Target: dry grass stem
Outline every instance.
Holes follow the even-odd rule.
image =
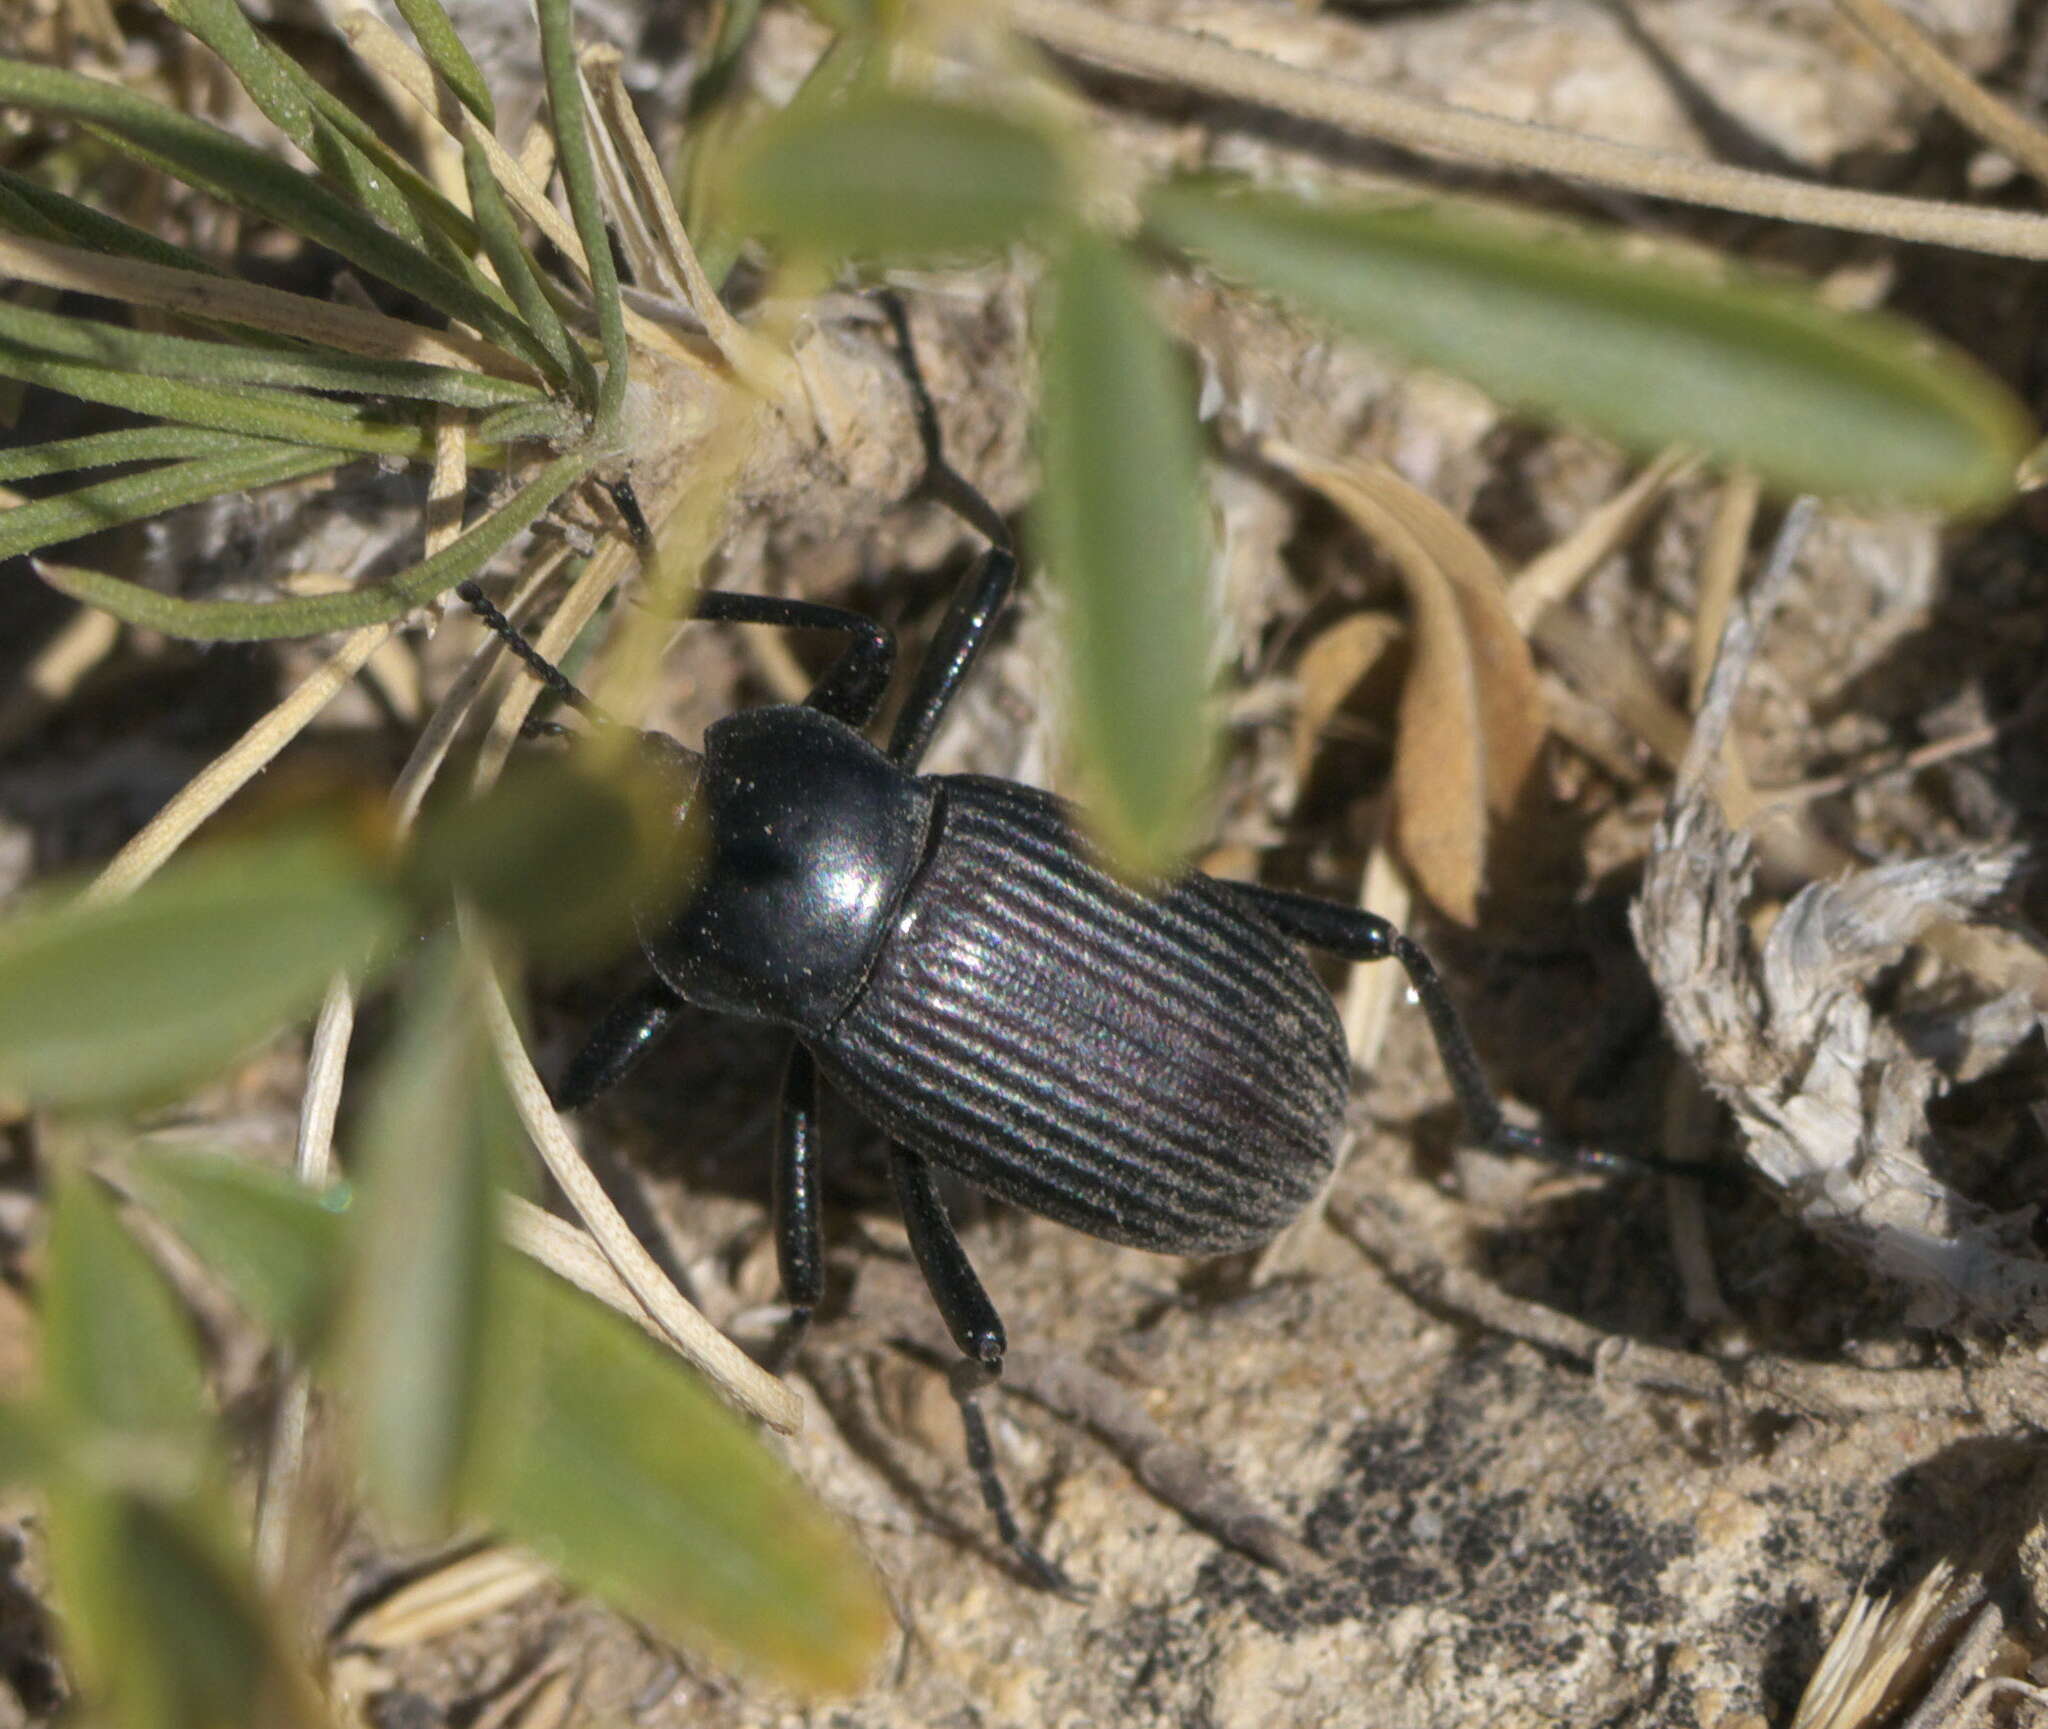
[[[781,1433],[795,1433],[802,1424],[802,1403],[787,1386],[760,1368],[686,1300],[639,1241],[569,1137],[527,1053],[500,984],[492,976],[483,993],[486,1022],[517,1109],[548,1170],[617,1273],[672,1346],[735,1405]]]
[[[437,332],[376,312],[263,287],[238,280],[94,252],[0,232],[0,275],[55,289],[115,300],[205,321],[239,323],[371,359],[414,361],[515,379],[529,378],[528,369],[495,346],[457,331]]]
[[[1992,94],[1943,52],[1921,27],[1884,0],[1834,0],[1838,10],[1851,20],[1910,78],[1935,97],[1961,125],[2011,158],[2040,185],[2048,186],[2048,133]]]
[[[534,1558],[510,1549],[490,1547],[463,1556],[416,1578],[345,1624],[336,1637],[339,1644],[374,1649],[391,1649],[416,1645],[455,1632],[554,1582],[552,1572]]]
[[[122,625],[110,615],[92,608],[81,608],[49,638],[26,668],[16,689],[0,700],[0,748],[26,735],[55,707],[72,694],[93,669],[103,663],[120,639]],[[35,560],[37,569],[50,568],[43,560]]]
[[[84,904],[102,904],[124,898],[155,874],[198,828],[272,761],[347,684],[397,628],[385,623],[349,634],[340,649],[208,766],[196,773],[120,851],[80,896]]]
[[[1014,25],[1049,48],[1150,80],[1262,107],[1356,136],[1686,203],[1793,222],[2018,258],[2048,259],[2048,218],[1830,187],[1638,148],[1431,103],[1280,62],[1195,33],[1118,16],[1084,0],[1002,0]]]
[[[1508,611],[1526,635],[1550,607],[1565,602],[1602,562],[1627,546],[1641,530],[1671,484],[1690,468],[1693,459],[1685,452],[1672,450],[1661,453],[1616,494],[1585,515],[1569,532],[1518,570],[1508,581]]]

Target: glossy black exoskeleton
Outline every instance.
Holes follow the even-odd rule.
[[[928,456],[927,487],[992,542],[954,599],[883,750],[863,737],[891,682],[894,642],[878,624],[828,605],[718,592],[700,597],[699,618],[840,630],[852,640],[802,704],[745,711],[709,728],[700,760],[664,734],[642,736],[696,777],[686,821],[702,825],[702,876],[686,903],[640,931],[653,979],[612,1008],[557,1088],[557,1104],[572,1110],[618,1080],[686,1002],[784,1026],[793,1033],[775,1154],[774,1202],[781,1277],[793,1312],[781,1346],[794,1345],[824,1292],[815,1129],[815,1069],[892,1139],[891,1172],[915,1256],[963,1360],[953,1378],[978,1479],[1002,1537],[1040,1581],[1064,1589],[1066,1577],[1021,1537],[997,1475],[976,1393],[1001,1372],[1005,1330],[952,1229],[933,1179],[934,1165],[1023,1208],[1113,1241],[1167,1254],[1213,1254],[1263,1244],[1300,1213],[1329,1175],[1351,1081],[1343,1030],[1300,944],[1360,961],[1400,961],[1428,1018],[1475,1140],[1494,1149],[1605,1162],[1507,1125],[1427,956],[1383,919],[1353,908],[1192,872],[1154,895],[1137,892],[1098,868],[1060,800],[1017,784],[978,776],[918,776],[917,763],[1011,590],[1017,570],[1002,519],[946,465],[900,310],[890,305]],[[472,584],[464,596],[561,695],[590,706],[525,644]]]

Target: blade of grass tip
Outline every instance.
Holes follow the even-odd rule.
[[[473,575],[589,472],[590,456],[578,450],[553,459],[505,503],[443,550],[372,588],[269,602],[179,600],[97,572],[44,573],[45,582],[76,599],[104,609],[125,621],[196,641],[256,641],[358,629],[396,619]],[[4,556],[11,523],[30,505],[0,517],[0,556]],[[323,452],[321,462],[331,466],[335,453]]]
[[[460,273],[464,263],[452,242],[475,239],[464,216],[374,134],[373,130],[258,31],[236,0],[163,0],[164,11],[222,59],[254,103],[348,198],[404,240],[428,249]]]
[[[373,311],[321,301],[212,274],[106,255],[74,247],[0,234],[0,275],[60,290],[158,309],[205,324],[245,326],[370,359],[427,364],[494,377],[522,376],[529,368],[493,345],[459,331],[439,331]]]
[[[487,84],[438,0],[395,0],[399,10],[434,70],[485,128],[495,129],[495,110]]]
[[[353,459],[353,453],[332,449],[306,450],[266,441],[256,449],[197,458],[166,468],[121,477],[0,511],[0,558],[31,552],[224,493],[249,491],[331,469]],[[146,596],[151,592],[122,581],[116,589]],[[119,606],[105,609],[124,617]]]
[[[185,427],[159,426],[127,429],[0,451],[0,481],[47,476],[140,461],[158,461],[274,450],[274,441],[223,434],[204,434]]]
[[[557,145],[559,167],[573,219],[587,262],[606,372],[601,386],[596,417],[598,438],[608,444],[617,437],[628,379],[626,338],[621,296],[598,189],[576,57],[569,0],[537,0],[544,70]]]
[[[413,362],[368,360],[351,354],[310,352],[170,335],[113,323],[45,312],[0,301],[0,339],[56,356],[150,377],[405,398],[483,410],[549,404],[550,398],[530,385],[464,370]]]
[[[559,383],[571,386],[586,411],[595,410],[599,385],[586,354],[570,334],[540,280],[481,143],[472,132],[462,139],[463,166],[473,211],[482,243],[500,280],[554,362],[553,378]]]
[[[45,238],[93,252],[129,258],[207,276],[221,276],[225,274],[200,255],[97,210],[79,200],[0,167],[0,187],[54,233],[24,233],[30,238]]]
[[[279,224],[330,249],[365,272],[427,302],[448,317],[465,322],[538,367],[545,352],[481,272],[470,264],[461,272],[386,231],[311,177],[214,127],[116,87],[55,69],[0,60],[0,102],[77,121],[128,154],[199,190]]]
[[[387,458],[420,461],[431,455],[431,438],[424,428],[396,426],[371,419],[367,407],[319,397],[214,389],[178,380],[137,375],[93,365],[50,358],[0,337],[0,375],[43,386],[79,399],[196,427]]]

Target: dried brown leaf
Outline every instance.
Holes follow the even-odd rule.
[[[1386,613],[1362,612],[1345,616],[1318,635],[1302,653],[1297,673],[1301,696],[1292,739],[1296,778],[1305,780],[1319,748],[1323,732],[1360,686],[1389,663],[1392,652],[1405,641],[1407,627],[1398,619]]]
[[[1283,446],[1269,444],[1267,455],[1341,508],[1380,545],[1401,572],[1411,600],[1414,656],[1401,704],[1394,776],[1394,840],[1421,888],[1447,916],[1472,925],[1485,884],[1488,838],[1519,809],[1530,789],[1545,735],[1546,713],[1529,649],[1508,611],[1504,579],[1489,551],[1449,510],[1383,465],[1361,461],[1325,463]]]

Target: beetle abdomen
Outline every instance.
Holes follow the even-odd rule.
[[[1165,1252],[1215,1253],[1266,1240],[1307,1203],[1329,1171],[1348,1089],[1348,1057],[1333,1005],[1301,953],[1214,880],[1192,874],[1155,899],[1127,888],[1088,863],[1061,802],[1028,788],[981,777],[941,778],[934,844],[860,996],[813,1049],[850,1101],[913,1150],[1015,1204],[1107,1239]]]

